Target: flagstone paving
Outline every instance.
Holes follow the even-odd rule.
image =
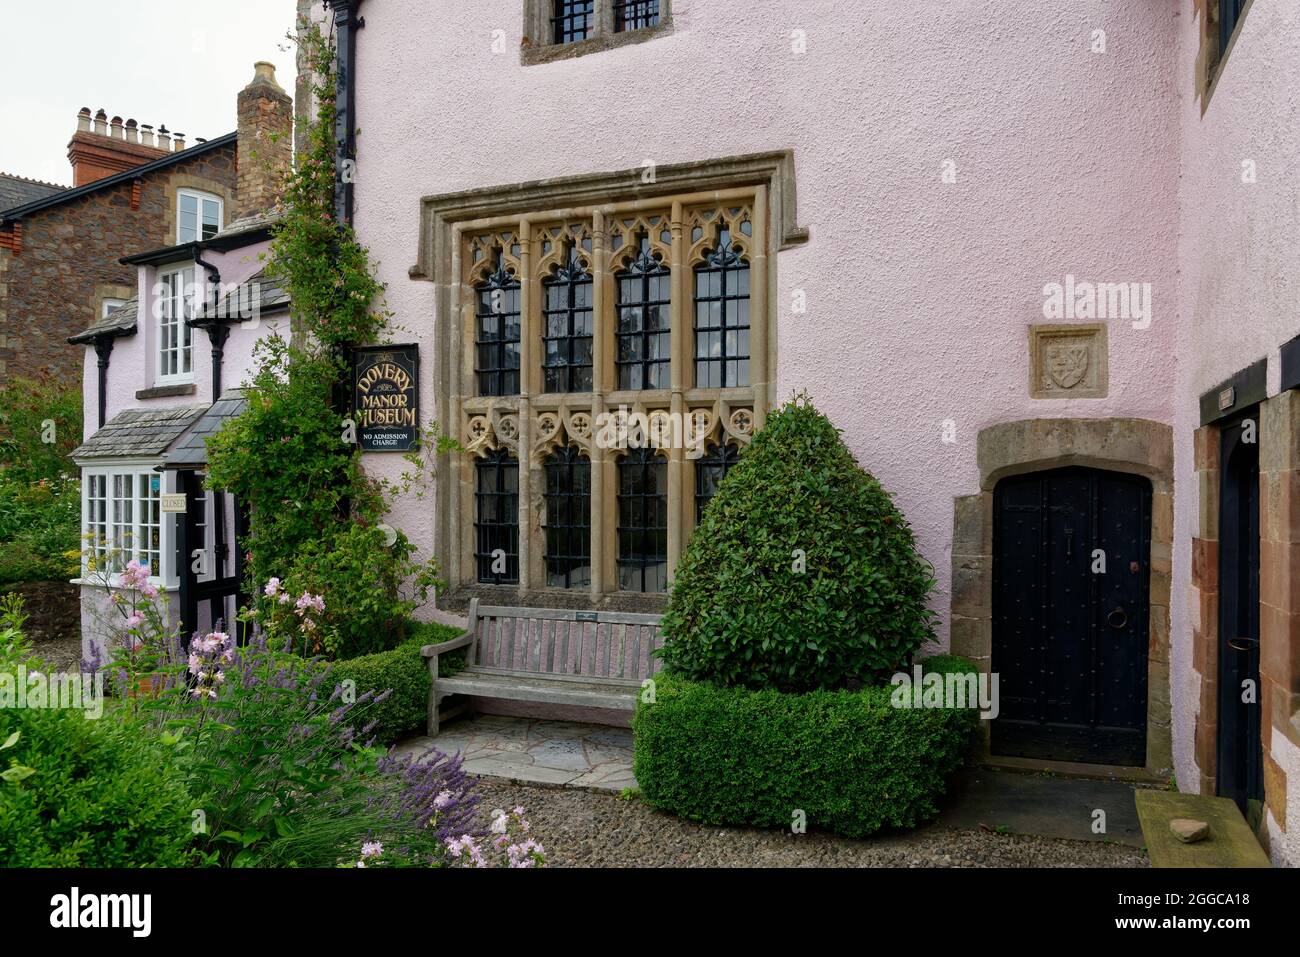
[[[632,772],[633,742],[631,729],[566,722],[480,714],[471,719],[447,724],[437,738],[421,736],[404,741],[397,749],[403,753],[420,753],[433,746],[446,753],[462,752],[465,772],[480,776],[521,782],[597,789],[617,792],[637,786]]]

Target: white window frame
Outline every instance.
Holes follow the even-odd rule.
[[[217,207],[217,215],[216,226],[218,232],[225,226],[224,209],[224,201],[221,197],[211,193],[185,188],[177,191],[176,206],[176,244],[203,241],[203,211],[204,203],[208,201],[214,202]],[[195,236],[191,239],[184,238],[183,231],[181,205],[182,199],[187,197],[194,198],[196,202],[196,213]]]
[[[101,556],[119,549],[118,562],[122,567],[129,561],[157,552],[157,574],[150,575],[150,582],[161,588],[175,588],[178,582],[175,560],[175,523],[173,515],[161,511],[161,496],[174,490],[174,472],[156,470],[162,460],[154,459],[126,459],[82,467],[82,511],[83,553],[81,582],[85,584],[107,584],[111,587],[120,587],[120,566],[105,577],[102,565],[90,570],[87,560],[91,554]],[[119,499],[115,492],[129,476],[132,483],[132,494],[127,508],[125,499]],[[132,547],[132,543],[149,540],[150,530],[158,529],[158,549]],[[104,495],[94,495],[94,503],[103,505],[103,511],[92,516],[92,491],[102,490]],[[102,530],[106,530],[106,542],[93,538]],[[153,479],[158,479],[157,491],[152,488]],[[123,540],[127,533],[130,541]]]
[[[101,301],[101,318],[107,318],[112,312],[124,306],[127,300],[119,298],[107,297]]]
[[[191,384],[194,380],[194,335],[188,321],[194,317],[194,304],[197,291],[194,278],[196,274],[195,263],[189,262],[158,269],[155,276],[153,304],[155,323],[156,346],[154,353],[156,363],[154,380],[156,384]],[[180,276],[178,291],[172,291],[169,287],[173,276]],[[180,317],[175,315],[179,303]]]

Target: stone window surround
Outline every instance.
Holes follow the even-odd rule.
[[[555,213],[609,216],[619,211],[659,209],[715,202],[746,194],[767,216],[755,216],[755,233],[751,256],[751,316],[767,315],[775,294],[774,252],[807,241],[807,232],[795,226],[794,161],[789,151],[659,167],[655,183],[642,183],[640,169],[586,175],[423,198],[418,263],[410,269],[411,278],[432,280],[435,285],[435,394],[443,434],[460,436],[466,432],[467,412],[460,398],[465,353],[463,344],[466,305],[473,302],[463,288],[462,252],[466,234],[485,225],[519,225],[522,220],[553,218]],[[446,455],[439,459],[440,474],[449,476],[461,493],[436,497],[436,551],[454,589],[442,604],[452,608],[467,601],[471,591],[485,600],[570,607],[611,606],[652,609],[661,606],[664,596],[609,591],[606,582],[615,582],[613,521],[601,522],[602,535],[593,535],[593,586],[591,590],[544,589],[540,575],[540,533],[530,534],[540,512],[542,481],[528,481],[529,496],[521,496],[521,583],[518,587],[476,586],[466,578],[471,566],[462,553],[472,542],[472,495],[465,499],[467,457]],[[696,396],[679,383],[651,404],[686,413],[698,407],[712,408],[711,430],[748,433],[757,425],[762,411],[771,406],[775,385],[764,370],[775,368],[775,336],[752,334],[751,388],[707,391],[727,394]],[[566,410],[570,396],[536,397],[531,393],[508,399],[526,414],[484,414],[492,430],[488,444],[500,442],[527,449],[539,445],[532,437],[533,420],[547,417],[552,445],[561,425],[568,432],[573,410],[589,412],[607,397],[606,393],[583,394],[576,409]],[[674,562],[694,520],[694,482],[689,461],[679,449],[669,457],[683,463],[669,475],[675,502],[686,504],[672,510],[669,553]],[[595,452],[607,466],[593,474],[593,512],[612,517],[616,477],[614,457]],[[620,397],[632,408],[637,396],[609,393],[617,406]],[[495,427],[507,418],[506,436],[497,436]],[[682,333],[689,318],[672,323]],[[612,342],[612,329],[596,324]],[[677,275],[684,281],[689,269],[683,265]],[[531,466],[541,471],[541,460],[533,456]],[[612,364],[601,374],[612,375]]]
[[[229,211],[234,208],[235,192],[218,181],[185,173],[175,173],[167,178],[164,189],[166,207],[163,212],[164,232],[160,244],[164,246],[177,245],[179,212],[179,195],[182,190],[188,190],[208,193],[222,200],[222,228],[229,224]]]
[[[104,305],[106,300],[119,300],[124,303],[137,295],[138,290],[135,286],[122,284],[106,284],[102,283],[95,286],[88,303],[93,319],[104,317]]]
[[[1207,111],[1220,78],[1225,71],[1227,62],[1240,37],[1242,25],[1248,16],[1254,0],[1247,0],[1242,9],[1236,26],[1226,49],[1220,51],[1218,11],[1220,0],[1193,0],[1194,14],[1199,23],[1198,35],[1199,45],[1195,65],[1196,86],[1195,95],[1200,98],[1202,116]]]
[[[1153,483],[1149,597],[1148,697],[1146,774],[1163,781],[1172,771],[1172,748],[1169,662],[1173,516],[1173,448],[1171,427],[1150,420],[1121,418],[1020,420],[990,426],[980,431],[977,446],[980,492],[954,499],[954,529],[952,549],[951,652],[972,658],[983,673],[992,671],[993,488],[1004,477],[1068,466],[1083,466],[1140,475]],[[1050,767],[1054,762],[990,756],[987,721],[981,723],[984,758],[990,762],[1018,766]]]
[[[672,0],[660,0],[660,21],[654,26],[619,32],[614,29],[614,0],[595,0],[595,28],[592,34],[583,40],[565,44],[553,43],[550,20],[552,15],[553,0],[524,0],[524,13],[521,50],[521,64],[526,66],[556,61],[608,50],[665,36],[673,32]]]
[[[1282,735],[1300,748],[1300,392],[1292,390],[1265,400],[1259,404],[1260,482],[1260,687],[1261,744],[1264,751],[1264,805],[1282,830],[1286,831],[1287,779],[1280,765],[1272,758],[1274,734]],[[1220,424],[1210,423],[1194,431],[1194,466],[1198,489],[1198,530],[1191,542],[1193,604],[1192,609],[1192,666],[1200,685],[1199,709],[1195,719],[1193,745],[1199,772],[1199,791],[1203,794],[1216,794],[1217,776],[1219,581]],[[1260,828],[1260,838],[1267,838],[1267,828]]]

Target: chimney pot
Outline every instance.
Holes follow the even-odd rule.
[[[254,65],[255,71],[254,77],[250,84],[251,85],[262,83],[270,84],[278,89],[280,88],[276,80],[275,73],[275,65],[268,61],[256,61]]]
[[[102,108],[96,112],[94,119],[94,132],[98,135],[107,135],[107,115]]]
[[[171,139],[169,131],[166,130],[165,126],[160,126],[158,130],[157,142],[158,148],[171,152]]]
[[[132,117],[125,122],[125,134],[126,142],[134,144],[139,142],[137,123]]]
[[[116,139],[123,139],[123,133],[122,118],[119,116],[114,116],[110,122],[110,135]]]
[[[91,112],[88,107],[83,107],[79,112],[77,116],[77,132],[89,132],[91,129]]]
[[[152,125],[148,124],[141,124],[139,128],[140,130],[140,140],[143,145],[153,148],[155,144],[154,133]]]

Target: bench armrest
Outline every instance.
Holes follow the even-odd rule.
[[[474,639],[474,633],[472,629],[454,639],[431,645],[426,645],[421,648],[421,653],[424,658],[433,658],[445,653],[465,647],[472,643]]]

